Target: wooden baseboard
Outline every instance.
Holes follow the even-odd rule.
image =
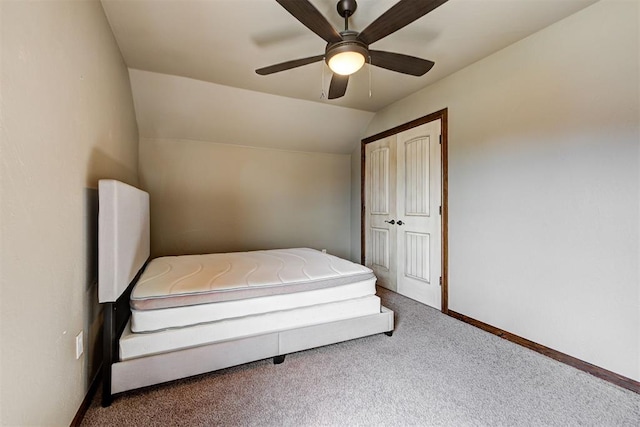
[[[83,400],[70,425],[70,427],[79,427],[86,413],[97,390],[100,380],[101,376],[102,366],[100,366],[96,374],[91,382],[89,389]]]
[[[553,359],[579,369],[597,377],[634,392],[640,394],[640,382],[634,380],[568,355],[529,340],[498,328],[480,321],[450,310],[445,313],[452,317],[474,326],[505,339],[542,354]]]

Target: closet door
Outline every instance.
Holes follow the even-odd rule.
[[[441,289],[440,285],[441,267],[441,170],[440,121],[437,120],[397,134],[397,195],[396,219],[397,285],[398,292],[435,308],[441,309]]]
[[[397,281],[396,238],[397,229],[395,226],[396,204],[396,162],[396,135],[370,143],[366,147],[365,196],[365,234],[365,264],[374,271],[377,278],[377,284],[392,290],[397,290],[396,281]]]
[[[440,119],[365,145],[365,264],[372,269],[378,278],[378,284],[433,307],[440,309],[441,305],[440,277],[441,273],[441,172]]]

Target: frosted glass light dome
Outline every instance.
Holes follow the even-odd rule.
[[[358,71],[365,64],[365,57],[360,52],[354,51],[346,51],[335,54],[328,60],[328,66],[334,73],[342,75],[350,75]]]

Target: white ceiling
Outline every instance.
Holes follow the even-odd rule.
[[[346,96],[336,100],[321,99],[324,67],[324,87],[327,91],[330,74],[322,62],[267,76],[256,75],[254,69],[289,60],[324,53],[325,42],[301,24],[273,0],[102,0],[103,6],[128,68],[185,77],[248,90],[374,112],[597,1],[595,0],[452,0],[399,31],[373,44],[372,48],[403,53],[435,61],[435,67],[423,77],[408,76],[374,67],[367,66],[351,77]],[[358,10],[350,22],[350,28],[360,31],[394,4],[397,0],[359,0]],[[317,9],[340,31],[343,23],[335,9],[336,0],[311,0]],[[370,74],[372,95],[368,94]]]

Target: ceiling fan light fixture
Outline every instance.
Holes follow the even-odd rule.
[[[338,45],[328,51],[326,57],[326,63],[333,72],[340,75],[350,75],[361,69],[366,60],[367,50],[361,45],[353,43]]]
[[[349,19],[357,9],[357,0],[338,0],[336,6],[338,14],[344,19],[344,31],[337,31],[309,0],[276,0],[281,6],[303,25],[327,42],[324,54],[284,62],[255,70],[258,75],[266,75],[307,65],[323,59],[333,73],[329,88],[328,99],[335,99],[344,96],[351,75],[360,70],[367,61],[372,65],[399,73],[415,76],[422,76],[434,66],[434,62],[404,54],[369,49],[369,45],[392,34],[410,24],[448,1],[449,0],[400,0],[360,32],[349,29]],[[323,85],[324,83],[324,66],[323,68]]]

